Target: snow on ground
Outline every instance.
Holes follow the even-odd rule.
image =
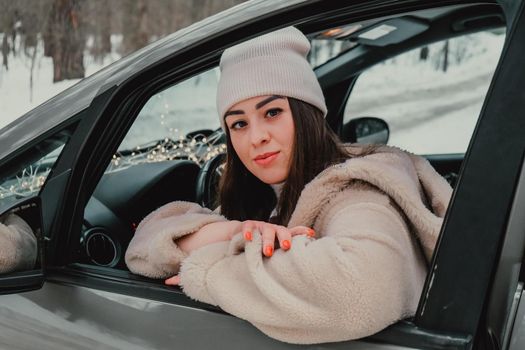
[[[503,45],[504,35],[498,35],[486,32],[455,39],[449,43],[452,50],[448,72],[436,70],[437,61],[430,59],[425,62],[419,61],[419,50],[407,53],[377,65],[362,75],[356,84],[345,113],[345,120],[361,116],[376,116],[388,121],[391,131],[390,143],[417,153],[444,153],[465,151],[476,122],[480,109]],[[167,137],[176,137],[198,129],[216,129],[219,125],[215,107],[215,99],[218,70],[214,69],[166,90],[150,99],[144,107],[119,149],[128,149]],[[10,57],[10,70],[0,69],[0,128],[77,81],[73,80],[52,84],[52,63],[50,58],[42,57],[40,52],[34,74],[34,84],[32,100],[29,88],[30,59],[22,55],[15,58]],[[119,57],[114,53],[101,62],[95,62],[88,53],[85,57],[85,64],[88,76]],[[429,46],[431,57],[436,57],[435,53],[442,49],[443,42]],[[464,56],[463,61],[459,65],[455,56],[458,51]],[[118,50],[119,38],[114,39],[114,49]]]
[[[41,41],[38,46],[33,76],[33,88],[30,90],[31,58],[21,51],[15,56],[11,53],[8,58],[8,71],[4,66],[0,66],[0,129],[40,104],[78,82],[80,79],[74,79],[53,83],[53,67],[52,58],[43,56],[43,45]],[[118,59],[120,56],[116,52],[120,46],[121,36],[112,36],[112,42],[113,52],[105,57],[101,62],[94,59],[89,53],[90,42],[88,41],[86,53],[84,57],[84,65],[86,68],[86,77],[92,74]],[[0,43],[4,34],[0,32]],[[0,56],[0,65],[2,61]],[[21,44],[17,41],[17,45]]]

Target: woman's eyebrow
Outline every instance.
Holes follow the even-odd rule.
[[[235,115],[244,114],[244,111],[240,110],[232,110],[234,111],[229,111],[225,113],[224,117],[224,121],[225,120],[227,116],[231,115]]]
[[[255,107],[256,109],[260,109],[260,108],[274,100],[279,99],[284,99],[284,97],[282,96],[277,95],[273,95],[256,104]],[[229,111],[224,114],[224,121],[228,115],[235,115],[244,114],[244,111],[242,110],[231,110],[233,111]]]
[[[255,105],[256,109],[259,109],[265,105],[276,99],[284,99],[284,97],[283,96],[273,95]]]

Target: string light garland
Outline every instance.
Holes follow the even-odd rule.
[[[195,162],[201,166],[207,161],[219,154],[226,152],[226,145],[221,140],[224,134],[218,133],[214,133],[208,137],[201,134],[194,135],[190,138],[180,135],[178,140],[167,138],[147,144],[135,147],[133,151],[121,151],[113,155],[111,162],[105,173],[113,173],[139,164],[160,162],[181,159],[187,159]]]
[[[0,200],[6,198],[15,196],[17,198],[27,197],[40,190],[51,170],[50,166],[43,169],[41,169],[39,162],[22,170],[21,174],[16,176],[16,177],[0,186]]]
[[[191,160],[201,166],[216,155],[226,152],[224,133],[220,130],[208,135],[192,132],[187,135],[183,134],[176,128],[169,127],[170,123],[177,122],[174,113],[175,109],[170,106],[169,99],[164,93],[158,93],[154,106],[161,106],[162,111],[158,112],[160,126],[155,129],[168,136],[162,139],[137,146],[130,150],[120,151],[114,154],[105,173],[114,173],[139,164],[160,162],[181,159]],[[3,182],[0,186],[0,200],[25,198],[35,194],[44,184],[61,150],[60,149],[24,169],[15,177]]]
[[[221,142],[222,133],[215,133],[207,137],[199,133],[188,139],[181,135],[177,141],[169,138],[136,147],[131,151],[126,151],[118,152],[114,155],[105,173],[114,173],[139,164],[160,162],[181,159],[187,159],[195,162],[201,165],[215,156],[226,151],[226,145]],[[44,163],[42,160],[22,170],[21,174],[0,186],[0,200],[8,198],[21,198],[30,196],[40,190],[51,170],[51,167],[42,168],[41,163]],[[44,162],[49,165],[48,161]]]

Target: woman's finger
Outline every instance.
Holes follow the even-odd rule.
[[[165,284],[168,285],[179,285],[180,283],[180,276],[178,275],[176,275],[172,277],[165,280]]]
[[[276,228],[277,239],[278,237],[280,247],[284,250],[289,250],[291,247],[291,239],[292,235],[290,230],[287,228],[283,226],[276,225],[275,230]]]
[[[259,230],[261,231],[262,237],[262,242],[263,254],[268,257],[270,257],[273,255],[275,238],[276,232],[274,225],[270,224],[260,225]]]
[[[255,222],[250,220],[247,220],[242,223],[242,230],[243,236],[245,240],[250,241],[253,239],[253,231],[255,227]]]
[[[310,237],[315,237],[316,235],[315,231],[311,228],[304,226],[296,226],[294,227],[289,229],[291,233],[292,236],[299,235],[306,235]]]

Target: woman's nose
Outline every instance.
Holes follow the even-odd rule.
[[[250,132],[251,143],[255,146],[265,143],[269,141],[271,136],[270,135],[269,131],[263,126],[258,123],[256,125],[252,124],[251,133]]]

